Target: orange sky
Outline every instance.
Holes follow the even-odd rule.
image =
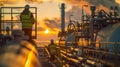
[[[38,23],[38,29],[39,27],[38,32],[38,40],[43,41],[47,40],[48,41],[53,38],[53,39],[57,39],[57,35],[59,30],[60,32],[60,26],[59,28],[60,24],[60,21],[61,23],[60,18],[60,11],[59,7],[61,3],[65,2],[66,4],[66,12],[67,12],[72,9],[72,6],[76,6],[81,7],[81,2],[78,0],[0,0],[0,4],[4,4],[4,6],[16,6],[14,7],[20,6],[24,7],[27,3],[28,4],[33,7],[37,7],[38,11],[38,21],[37,19]],[[44,32],[47,28],[50,32],[47,34],[44,33]],[[102,8],[107,8],[105,7],[104,6],[100,4],[99,7]],[[120,3],[120,0],[116,0],[117,3]],[[89,12],[88,8],[84,10],[86,10],[86,12]],[[85,2],[88,4],[92,4],[91,5],[93,4]],[[54,25],[55,24],[57,25]]]
[[[116,2],[120,4],[120,0],[116,0]]]
[[[0,0],[0,2],[2,5],[3,3],[5,7],[11,7],[9,6],[14,7],[18,7],[16,6],[20,7],[24,7],[27,3],[28,4],[32,7],[37,7],[37,12],[38,16],[37,14],[38,19],[37,17],[38,21],[37,19],[38,23],[38,28],[43,28],[41,29],[43,30],[39,29],[41,30],[38,29],[38,35],[37,39],[41,41],[45,41],[45,40],[49,41],[51,39],[57,39],[58,30],[59,31],[61,31],[57,28],[54,28],[55,31],[51,30],[53,29],[49,27],[44,24],[45,23],[44,19],[51,19],[52,20],[54,18],[60,18],[60,7],[59,9],[60,5],[63,1],[57,0],[59,1],[55,0],[54,1],[52,0],[43,0],[43,4],[41,0],[36,0],[38,1],[36,2],[33,1],[37,1],[35,0],[32,1],[35,3],[28,2],[25,2],[25,1],[25,0],[8,0],[5,2],[4,3],[5,0]],[[71,5],[66,3],[66,8],[67,6],[66,11],[70,9],[71,9]],[[48,29],[49,31],[49,33],[45,34],[45,30]],[[60,24],[60,19],[59,20],[58,24],[59,22]],[[7,19],[9,19],[8,16]],[[26,0],[26,1],[28,1],[29,0]],[[46,22],[47,24],[47,21]]]

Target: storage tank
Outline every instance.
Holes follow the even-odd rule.
[[[96,44],[96,48],[105,49],[106,49],[110,52],[114,52],[114,46],[117,44],[113,44],[113,43],[118,42],[120,42],[120,23],[115,23],[117,24],[111,24],[104,28],[99,31],[96,39],[96,42],[100,42],[98,45],[98,43]],[[72,45],[72,44],[74,41],[74,33],[70,34],[66,39],[66,45]],[[84,39],[80,40],[79,39],[79,44],[77,45],[81,46],[82,45],[86,46],[90,43],[86,43],[89,42]],[[118,51],[120,54],[120,50],[119,47],[120,49],[120,44],[118,44]],[[112,42],[112,45],[111,43]]]
[[[75,34],[74,33],[72,33],[66,38],[66,43],[65,43],[67,46],[73,46],[73,43],[75,43]],[[79,41],[77,42],[79,46],[88,46],[89,43],[88,43],[88,40],[86,40],[85,38],[81,38],[81,39],[79,39]],[[75,45],[75,44],[74,45]]]
[[[68,46],[72,46],[73,44],[72,43],[74,40],[74,33],[71,33],[66,39],[65,45],[66,44]]]
[[[115,23],[117,24],[112,24],[102,29],[98,32],[97,40],[95,40],[102,43],[99,44],[99,48],[104,49],[106,49],[110,52],[114,52],[114,46],[117,44],[112,44],[115,42],[120,42],[120,23]],[[120,50],[119,47],[120,49],[120,44],[118,44],[118,51],[120,54]],[[111,43],[112,41],[113,43]]]

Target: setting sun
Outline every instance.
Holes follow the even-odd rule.
[[[49,33],[49,30],[47,28],[44,33],[47,34]]]

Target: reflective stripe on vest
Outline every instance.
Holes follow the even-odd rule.
[[[56,48],[55,50],[56,46],[54,45],[50,45],[50,52],[51,54],[55,54],[56,52]]]
[[[29,15],[21,14],[22,23],[22,27],[25,28],[31,28],[33,24],[32,23],[31,17],[31,13],[27,14]]]

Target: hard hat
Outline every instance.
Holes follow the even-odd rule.
[[[28,5],[29,4],[25,5],[25,9],[29,9],[31,7]]]
[[[54,43],[54,41],[55,40],[51,39],[51,43]]]
[[[51,41],[54,41],[52,38]]]

